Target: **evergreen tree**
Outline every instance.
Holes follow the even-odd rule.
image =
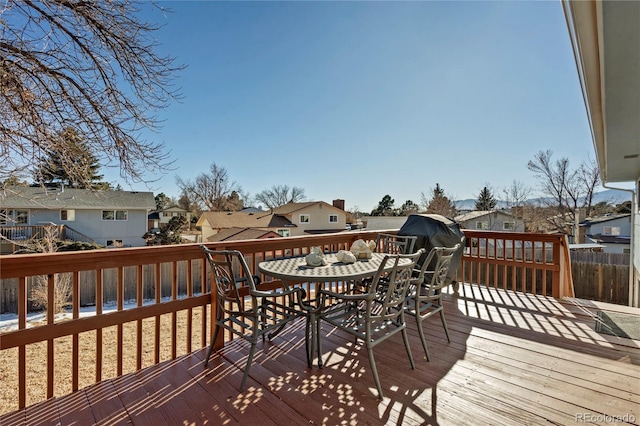
[[[161,245],[179,244],[183,241],[181,235],[182,227],[188,222],[185,216],[175,216],[170,219],[168,223],[162,225],[159,233],[156,234],[148,232],[143,237],[146,241],[146,246]]]
[[[75,129],[71,128],[65,128],[54,142],[49,144],[50,148],[47,153],[45,158],[41,158],[40,163],[34,174],[35,183],[39,185],[49,185],[64,184],[78,188],[91,189],[110,189],[110,184],[100,181],[104,176],[97,173],[100,167],[97,158],[89,148]]]
[[[401,206],[399,214],[402,216],[410,215],[411,214],[417,213],[419,209],[419,206],[411,200],[408,200]]]
[[[371,216],[395,216],[394,203],[394,199],[391,198],[390,195],[385,195],[379,203],[377,207],[371,212]]]
[[[156,210],[162,210],[172,206],[174,204],[172,199],[164,194],[165,193],[160,193],[154,197],[156,205]]]
[[[481,191],[475,204],[475,209],[481,211],[486,211],[493,210],[497,203],[490,189],[486,185]]]

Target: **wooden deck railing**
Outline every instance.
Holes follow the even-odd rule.
[[[206,346],[211,332],[211,322],[216,312],[208,312],[210,301],[207,267],[198,244],[103,250],[79,252],[3,256],[1,260],[0,280],[18,279],[18,328],[0,335],[0,356],[17,349],[17,361],[2,366],[16,371],[16,390],[4,389],[0,392],[17,392],[15,410],[39,401],[28,398],[28,373],[33,374],[33,366],[28,365],[27,348],[46,344],[47,361],[43,377],[35,386],[46,386],[46,399],[55,396],[58,381],[71,381],[70,392],[103,379],[105,370],[113,377],[130,372],[124,365],[126,359],[135,359],[135,371],[164,360],[163,355],[175,360],[179,351],[185,353]],[[563,256],[563,238],[544,235],[465,231],[468,247],[457,275],[464,281],[545,294],[550,290],[556,298],[566,293],[566,276],[568,257]],[[320,246],[329,251],[348,249],[356,239],[373,239],[379,230],[298,237],[211,243],[206,245],[211,248],[241,250],[253,274],[257,272],[257,264],[264,259],[305,254],[313,246]],[[28,280],[38,276],[46,277],[48,297],[45,324],[35,326],[27,323]],[[71,279],[71,318],[62,320],[56,318],[53,304],[57,284],[65,275]],[[88,276],[93,277],[95,289],[95,310],[88,316],[81,315],[79,282]],[[60,377],[55,368],[57,339],[70,338],[70,377]],[[105,272],[116,270],[116,304],[109,311],[103,302]],[[136,277],[133,306],[129,306],[125,296],[124,275]],[[86,377],[80,382],[80,366],[85,367],[93,362],[94,376],[87,381]],[[105,330],[115,327],[115,337],[113,349],[104,339]],[[96,340],[88,349],[80,343],[80,337],[89,334]],[[162,291],[161,281],[169,278],[171,283],[169,294]],[[144,300],[143,296],[149,286],[153,287],[154,300]],[[167,270],[166,264],[170,264],[170,277],[162,276]],[[116,353],[111,357],[106,355],[107,350]],[[125,339],[133,340],[131,344],[125,344]],[[150,345],[152,354],[146,352]]]
[[[458,272],[459,280],[470,283],[474,283],[535,294],[548,295],[557,298],[574,296],[567,239],[564,235],[480,231],[472,230],[464,230],[466,240],[462,266]]]

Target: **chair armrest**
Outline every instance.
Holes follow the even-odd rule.
[[[249,294],[256,297],[276,297],[285,296],[302,292],[304,289],[297,287],[293,288],[285,289],[282,291],[266,291],[260,290],[250,291]]]
[[[375,293],[370,293],[346,294],[320,289],[317,294],[317,299],[325,295],[331,298],[346,300],[374,300],[375,296]]]

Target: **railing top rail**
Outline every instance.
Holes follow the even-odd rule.
[[[196,259],[203,258],[199,243],[129,248],[122,248],[53,253],[46,253],[11,255],[0,256],[0,279],[24,277],[26,271],[30,276],[56,273],[103,269]],[[208,247],[220,249],[230,248],[237,249],[243,252],[258,252],[307,247],[315,245],[329,245],[342,242],[349,243],[361,238],[369,239],[380,231],[360,231],[295,237],[253,240],[206,243]]]
[[[560,243],[565,240],[565,235],[560,234],[525,233],[502,231],[492,231],[478,230],[462,229],[463,232],[467,238],[485,238],[496,239],[519,240],[549,242]]]

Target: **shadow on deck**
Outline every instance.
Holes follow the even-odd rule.
[[[425,325],[432,361],[426,362],[413,318],[409,317],[409,331],[416,369],[411,370],[399,335],[376,347],[375,354],[386,399],[378,400],[365,349],[345,335],[326,326],[323,330],[324,368],[307,368],[303,338],[304,322],[300,319],[272,341],[260,345],[245,391],[239,395],[238,390],[248,350],[247,343],[236,340],[214,355],[207,369],[203,367],[206,348],[123,377],[103,381],[69,395],[53,399],[1,417],[0,425],[49,423],[66,424],[255,424],[437,424],[441,425],[484,424],[503,425],[589,422],[638,424],[640,415],[640,342],[594,332],[597,310],[619,311],[640,316],[640,310],[574,299],[559,301],[548,297],[463,285],[458,295],[445,295],[446,314],[452,341],[448,343],[438,318],[432,318]]]

